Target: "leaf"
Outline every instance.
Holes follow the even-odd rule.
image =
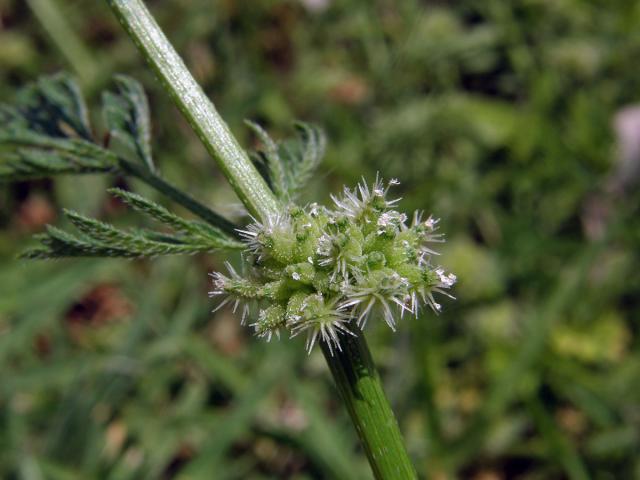
[[[35,83],[27,86],[17,93],[15,105],[0,104],[0,181],[35,178],[68,173],[87,173],[110,172],[118,170],[118,158],[111,152],[96,144],[92,137],[86,106],[75,81],[64,73],[42,78]]]
[[[34,248],[26,251],[20,255],[20,258],[27,259],[47,259],[69,257],[133,257],[141,255],[115,248],[95,242],[87,241],[74,236],[52,226],[47,226],[47,233],[36,237],[42,243],[42,247]]]
[[[41,78],[36,83],[26,86],[17,93],[15,105],[0,105],[0,179],[5,181],[29,178],[36,178],[65,173],[99,173],[114,172],[119,169],[120,161],[117,154],[104,148],[94,140],[88,118],[87,108],[76,82],[65,73]],[[149,111],[147,100],[140,84],[131,78],[120,76],[116,78],[119,94],[107,92],[103,95],[105,119],[112,138],[127,152],[131,152],[152,172],[154,167],[151,155]]]
[[[80,226],[85,233],[91,232],[94,236],[78,237],[51,226],[47,227],[47,233],[39,238],[43,246],[34,248],[24,252],[20,257],[26,259],[48,259],[70,257],[115,257],[132,258],[179,254],[189,254],[212,251],[212,247],[205,245],[173,243],[155,241],[116,229],[106,224],[96,225],[97,221],[86,218],[82,218],[76,213],[77,217],[73,220],[76,226]],[[108,242],[100,239],[111,238]]]
[[[28,127],[50,136],[65,137],[78,137],[91,141],[92,137],[88,116],[87,108],[78,86],[74,79],[64,72],[50,76],[42,77],[34,84],[28,86],[18,93],[18,108],[24,120],[28,122]]]
[[[278,198],[287,198],[289,182],[287,176],[286,167],[279,155],[278,146],[263,128],[251,121],[244,121],[258,137],[263,144],[264,148],[261,152],[264,158],[264,162],[267,167],[267,172],[271,187]]]
[[[251,155],[254,161],[275,194],[279,199],[287,203],[295,200],[304,187],[308,183],[324,156],[326,145],[326,138],[321,129],[312,125],[300,122],[295,124],[297,134],[297,138],[277,143],[258,125],[246,120],[247,124],[258,137],[263,145],[263,149],[259,151],[259,155]]]
[[[205,241],[218,248],[235,249],[244,249],[244,244],[234,239],[218,228],[211,225],[196,221],[186,220],[170,212],[165,208],[139,195],[116,188],[107,190],[112,194],[117,197],[136,210],[149,216],[159,222],[171,228],[176,232],[184,234],[186,242],[189,238],[194,237],[201,241]]]
[[[30,148],[31,149],[19,149],[14,152],[0,153],[0,180],[16,180],[40,178],[60,174],[79,174],[117,172],[117,160],[107,156],[103,158],[79,155],[77,150],[63,151],[54,151]]]
[[[151,171],[155,171],[151,150],[150,140],[151,136],[150,114],[147,98],[141,85],[132,78],[119,74],[115,79],[118,89],[118,95],[107,91],[103,95],[103,115],[112,140],[118,142],[127,152],[131,153]]]
[[[215,226],[210,228],[198,222],[188,222],[181,227],[188,226],[192,234],[199,232],[200,243],[205,239],[208,244],[222,248],[238,249],[238,243],[230,239],[229,235],[235,235],[235,225],[162,179],[155,171],[151,155],[149,109],[147,100],[140,84],[131,78],[120,76],[115,77],[119,93],[105,92],[104,97],[104,115],[116,147],[123,147],[124,152],[105,148],[94,140],[88,118],[87,109],[76,82],[69,75],[59,74],[42,78],[35,83],[28,85],[19,91],[14,105],[0,104],[0,182],[33,179],[65,174],[112,173],[135,176],[183,205],[198,216]],[[133,159],[124,158],[123,154],[134,155]]]
[[[82,235],[76,236],[52,226],[48,226],[46,233],[36,237],[43,246],[25,251],[20,257],[30,259],[45,259],[67,257],[119,257],[132,258],[179,254],[191,254],[201,252],[212,252],[220,249],[239,250],[245,248],[242,243],[233,239],[214,227],[198,222],[183,219],[173,214],[161,206],[138,195],[118,189],[113,189],[109,191],[137,210],[172,228],[178,235],[146,230],[138,230],[124,231],[104,222],[84,216],[74,211],[64,210],[65,215]]]
[[[288,155],[287,163],[291,163],[292,177],[292,187],[295,194],[298,194],[301,190],[309,181],[324,157],[326,148],[326,137],[323,131],[318,127],[303,122],[299,122],[295,124],[298,135],[298,139],[289,143],[283,143],[283,149]]]

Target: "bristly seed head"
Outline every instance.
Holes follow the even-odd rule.
[[[435,300],[433,294],[438,293],[454,298],[446,291],[456,283],[456,275],[432,264],[432,257],[437,254],[429,245],[444,241],[443,235],[437,232],[439,219],[429,216],[425,221],[421,212],[415,212],[411,222],[407,224],[407,215],[394,209],[399,199],[387,200],[388,190],[399,183],[395,178],[386,184],[378,177],[371,188],[364,181],[352,190],[345,187],[342,197],[331,196],[337,209],[333,210],[314,204],[302,208],[295,206],[284,208],[283,213],[261,222],[255,221],[240,232],[249,253],[246,262],[247,276],[239,275],[228,263],[229,277],[219,273],[212,274],[214,288],[209,295],[223,297],[217,308],[230,303],[236,310],[241,303],[243,321],[249,314],[249,304],[258,306],[257,319],[252,325],[257,336],[270,340],[285,330],[291,337],[307,333],[306,349],[310,352],[316,343],[324,342],[331,353],[341,349],[340,339],[346,335],[353,335],[352,328],[364,328],[374,311],[380,312],[386,324],[395,331],[398,320],[406,313],[418,316],[420,305],[427,305],[437,313],[443,308]]]

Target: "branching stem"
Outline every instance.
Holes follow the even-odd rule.
[[[109,5],[121,24],[160,79],[164,87],[223,172],[240,199],[255,218],[263,218],[278,213],[278,203],[265,182],[210,101],[197,83],[144,4],[141,0],[108,0]]]
[[[241,200],[252,214],[262,221],[278,212],[278,202],[273,194],[210,101],[196,82],[141,0],[106,0],[111,8],[142,54],[156,72],[164,87],[188,121],[209,152],[213,156]],[[415,479],[416,475],[405,449],[397,423],[384,392],[362,332],[358,332],[358,336],[345,342],[342,352],[331,354],[323,346],[325,357],[355,426],[376,478],[387,480]],[[155,184],[161,190],[165,188]]]

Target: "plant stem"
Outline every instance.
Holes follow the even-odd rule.
[[[405,448],[399,427],[383,390],[382,384],[366,342],[363,332],[355,328],[356,337],[346,336],[341,346],[342,350],[331,353],[326,343],[321,343],[323,352],[365,451],[376,479],[416,479],[416,473]]]
[[[238,237],[238,233],[236,229],[236,225],[196,200],[189,195],[178,189],[158,175],[139,165],[119,158],[121,168],[127,173],[137,178],[170,198],[207,222],[234,237]]]
[[[212,104],[201,89],[144,4],[141,0],[108,0],[109,5],[121,24],[160,79],[163,85],[204,145],[207,150],[216,161],[240,199],[253,216],[263,219],[278,213],[278,203],[265,182]]]
[[[260,175],[209,100],[195,81],[141,0],[106,0],[123,27],[132,38],[143,55],[157,73],[163,85],[211,154],[217,161],[225,175],[246,207],[259,219],[263,220],[278,212],[278,202]],[[386,397],[362,332],[357,329],[357,336],[346,340],[341,352],[330,353],[326,345],[322,344],[323,351],[332,374],[353,421],[376,478],[385,480],[416,479],[416,474],[407,454],[396,420]]]

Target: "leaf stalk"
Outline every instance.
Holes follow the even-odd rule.
[[[173,200],[191,212],[212,225],[216,226],[226,233],[237,239],[238,233],[236,229],[236,225],[214,211],[204,205],[186,193],[177,188],[157,174],[153,172],[141,165],[119,158],[119,164],[121,169],[126,173],[140,180]]]

